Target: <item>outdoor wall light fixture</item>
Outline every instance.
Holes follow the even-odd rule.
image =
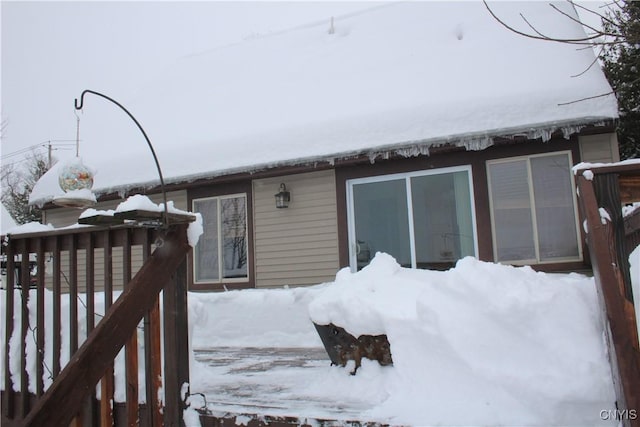
[[[66,194],[58,197],[52,201],[58,205],[67,207],[84,208],[94,205],[96,201],[95,195],[90,191],[93,184],[93,176],[89,168],[83,165],[82,166],[80,161],[65,166],[60,174],[59,181],[61,187]],[[154,149],[146,133],[134,116],[123,106],[112,98],[98,92],[91,90],[84,90],[81,95],[79,103],[77,97],[75,100],[75,110],[82,110],[84,101],[84,96],[88,93],[96,95],[105,99],[111,102],[120,108],[131,118],[143,135],[152,154],[156,165],[160,180],[160,184],[164,202],[163,221],[164,226],[168,225],[167,214],[167,199],[163,177],[159,162]],[[69,193],[78,193],[73,195]]]
[[[280,186],[279,191],[276,195],[275,193],[276,208],[288,208],[291,198],[290,193],[286,188],[285,184],[281,182]]]

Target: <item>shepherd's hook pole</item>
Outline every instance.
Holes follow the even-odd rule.
[[[137,120],[123,105],[106,95],[92,90],[84,90],[81,95],[79,103],[77,97],[75,100],[75,109],[80,111],[83,107],[85,93],[90,93],[106,99],[119,107],[131,118],[143,135],[152,154],[156,165],[160,180],[161,189],[164,203],[163,219],[164,227],[168,226],[168,216],[167,211],[168,207],[167,202],[167,198],[163,176],[157,156],[153,147],[145,131]]]

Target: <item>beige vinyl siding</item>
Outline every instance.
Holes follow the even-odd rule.
[[[328,170],[253,181],[254,205],[254,234],[256,287],[269,287],[287,285],[311,285],[333,280],[339,267],[338,252],[337,214],[334,170]],[[291,203],[287,209],[276,209],[274,196],[279,190],[280,183],[284,183],[291,194]]]
[[[50,223],[57,228],[75,224],[82,210],[65,208],[46,210],[45,217],[46,223]],[[112,251],[112,273],[114,290],[122,290],[124,285],[122,254],[124,250],[120,247],[114,247]],[[104,291],[104,250],[97,247],[94,251],[94,285],[96,291]],[[78,293],[84,293],[86,288],[86,250],[78,250],[77,255],[78,271],[77,275]],[[69,291],[70,273],[70,256],[69,251],[62,251],[60,256],[62,276],[61,281],[61,289],[64,293]],[[131,248],[131,273],[133,277],[141,267],[143,263],[143,253],[142,246],[136,245]],[[167,193],[167,201],[173,201],[176,209],[187,210],[187,202],[186,191]],[[48,288],[53,287],[53,270],[52,253],[46,254],[45,275],[45,283]],[[98,203],[94,208],[103,210],[115,208],[122,200]],[[161,194],[154,195],[148,197],[156,203],[163,202]]]
[[[607,133],[609,134],[604,134],[580,136],[579,139],[581,158],[582,162],[599,163],[606,163],[617,162],[620,160],[619,155],[617,137],[615,133]]]

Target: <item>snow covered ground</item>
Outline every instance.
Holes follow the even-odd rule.
[[[335,282],[308,288],[236,291],[216,294],[190,294],[192,341],[199,360],[193,362],[191,390],[206,394],[210,409],[242,411],[242,407],[216,403],[237,397],[244,387],[246,403],[260,397],[253,405],[271,415],[292,415],[306,417],[348,419],[417,425],[609,425],[601,416],[601,410],[615,409],[615,398],[604,343],[593,279],[575,274],[540,274],[527,267],[517,268],[481,262],[467,257],[448,272],[402,269],[389,255],[379,254],[370,266],[355,274],[340,270]],[[264,351],[249,350],[246,356],[229,357],[229,347],[280,348],[321,346],[309,317],[320,323],[332,322],[355,334],[388,334],[395,366],[382,368],[375,362],[364,363],[355,376],[349,375],[350,368],[332,367],[310,353],[307,365],[278,366]],[[215,365],[202,350],[222,346],[227,348],[218,356],[230,360],[229,366]],[[202,399],[194,395],[193,406],[203,405]],[[224,385],[235,384],[235,392]]]
[[[615,397],[605,348],[594,280],[579,274],[540,274],[527,267],[515,268],[464,258],[449,272],[403,269],[390,256],[379,253],[370,265],[358,273],[339,271],[334,282],[305,288],[256,289],[218,293],[189,293],[190,341],[193,348],[191,376],[191,410],[186,414],[187,425],[199,425],[194,409],[205,406],[219,417],[226,413],[295,416],[304,419],[357,420],[409,425],[616,425],[612,420],[603,420],[602,414],[615,410]],[[322,323],[333,322],[355,335],[387,333],[395,365],[386,367],[365,360],[356,375],[350,375],[351,367],[331,367],[310,319]],[[636,250],[632,272],[637,272],[640,251]],[[116,400],[123,399],[123,386],[116,386]],[[123,368],[116,366],[117,380],[121,383]]]

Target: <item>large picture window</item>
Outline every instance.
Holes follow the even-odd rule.
[[[470,166],[458,167],[349,180],[347,184],[350,251],[352,269],[357,270],[366,266],[378,251],[389,253],[403,266],[417,268],[448,268],[463,256],[477,256],[477,243]]]
[[[490,196],[495,261],[517,263],[537,263],[571,261],[581,260],[581,250],[578,239],[579,233],[573,180],[571,170],[570,152],[557,153],[497,160],[487,162]]]
[[[194,250],[194,282],[199,283],[219,283],[225,281],[248,281],[248,250],[246,194],[197,199],[193,200],[193,211],[202,214],[204,232]]]

